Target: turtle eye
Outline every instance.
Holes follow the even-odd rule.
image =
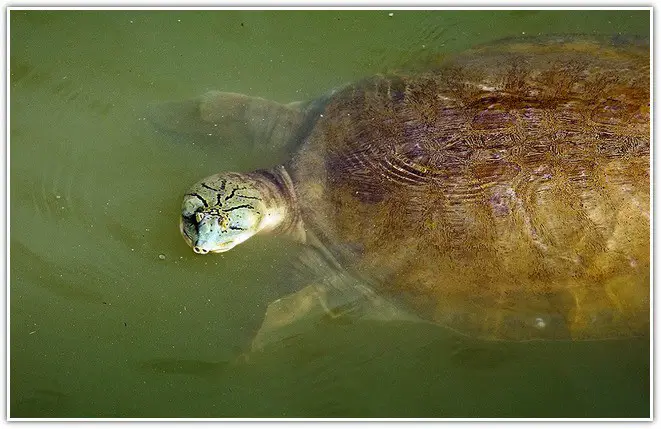
[[[204,214],[201,212],[196,212],[195,214],[195,218],[197,223],[202,222],[200,221],[204,218]]]
[[[216,222],[218,226],[223,232],[226,231],[227,231],[229,222],[228,218],[224,216],[219,216],[216,218]]]

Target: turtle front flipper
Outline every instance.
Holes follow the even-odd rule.
[[[148,116],[152,123],[160,129],[171,132],[194,135],[218,137],[223,143],[233,143],[240,142],[256,149],[280,149],[296,143],[310,110],[311,103],[299,102],[284,104],[257,97],[252,97],[237,93],[214,91],[210,91],[192,100],[165,102],[150,106]]]
[[[299,291],[277,300],[269,304],[262,324],[252,343],[252,351],[262,350],[267,346],[298,336],[324,322],[347,323],[358,320],[404,321],[421,322],[421,319],[378,295],[361,279],[354,277],[345,270],[337,269],[317,252],[310,249],[302,257],[307,266],[308,274],[315,274],[317,278]]]
[[[357,320],[368,320],[391,321],[397,320],[420,321],[417,317],[405,312],[386,300],[375,295],[367,297],[356,294],[351,296],[339,293],[330,283],[343,280],[336,278],[327,283],[312,283],[298,292],[279,299],[269,304],[262,324],[252,343],[252,351],[262,350],[267,346],[302,334],[307,331],[315,328],[319,323],[330,320],[340,323],[347,323]]]

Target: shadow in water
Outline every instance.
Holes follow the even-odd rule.
[[[222,375],[231,364],[229,361],[213,362],[200,360],[184,359],[151,359],[137,362],[136,367],[139,371],[146,374],[167,375],[190,375],[202,378],[210,382],[217,381],[219,376]]]

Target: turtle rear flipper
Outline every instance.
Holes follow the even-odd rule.
[[[210,91],[192,100],[158,103],[149,108],[148,117],[155,126],[164,131],[184,134],[217,137],[224,143],[242,142],[256,149],[280,149],[297,142],[297,136],[308,115],[308,103],[298,102],[283,104],[257,97],[252,97],[237,93],[214,91]]]

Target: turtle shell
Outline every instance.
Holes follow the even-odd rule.
[[[332,96],[290,166],[306,227],[329,249],[346,249],[336,255],[348,269],[374,280],[375,291],[403,303],[423,318],[472,336],[493,339],[597,339],[641,335],[649,331],[650,176],[649,49],[645,42],[574,39],[516,40],[480,47],[450,59],[432,71],[415,74],[378,75],[341,89]]]

